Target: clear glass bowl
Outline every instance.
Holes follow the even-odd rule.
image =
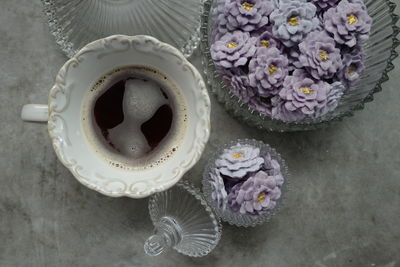
[[[218,148],[209,161],[203,173],[202,186],[203,193],[206,200],[212,208],[215,214],[224,221],[229,223],[229,224],[241,227],[253,227],[264,223],[268,221],[281,209],[286,197],[289,187],[289,182],[290,176],[286,162],[276,150],[263,142],[252,139],[241,139],[232,141]],[[275,208],[261,215],[245,215],[231,211],[227,206],[225,210],[220,209],[216,201],[212,197],[212,187],[210,183],[210,171],[216,168],[215,161],[223,152],[225,150],[239,143],[251,145],[260,148],[260,152],[266,152],[270,153],[272,159],[277,160],[280,165],[282,174],[284,178],[284,182],[281,188],[282,196],[277,202]]]
[[[308,119],[296,122],[287,123],[264,116],[258,112],[250,108],[245,104],[236,96],[231,93],[227,84],[216,71],[213,61],[210,54],[210,34],[213,19],[211,13],[217,1],[205,0],[204,5],[204,12],[202,18],[202,26],[201,30],[202,38],[200,45],[203,55],[203,62],[205,77],[211,91],[217,96],[218,100],[224,104],[227,111],[240,120],[247,123],[251,126],[270,131],[289,131],[310,130],[320,128],[329,124],[330,122],[342,120],[344,117],[353,115],[355,111],[363,109],[365,103],[373,101],[373,95],[382,90],[382,83],[388,80],[388,72],[394,69],[392,62],[398,55],[395,49],[399,44],[397,37],[400,29],[395,25],[398,20],[398,16],[394,14],[395,4],[388,0],[365,0],[368,11],[373,20],[370,39],[364,45],[364,50],[366,54],[365,63],[365,69],[359,82],[344,95],[338,107],[333,111],[318,119]]]
[[[183,1],[179,0],[42,0],[44,7],[44,11],[47,17],[51,32],[54,36],[58,44],[68,57],[72,57],[78,50],[88,43],[101,38],[116,34],[133,35],[150,35],[179,49],[186,57],[190,56],[200,41],[199,37],[200,33],[201,17],[203,5],[203,0],[187,0]]]
[[[169,190],[158,193],[150,197],[149,204],[149,211],[151,219],[155,227],[155,233],[146,242],[144,246],[145,252],[149,255],[155,256],[160,254],[169,248],[173,248],[183,254],[193,257],[199,257],[204,256],[213,250],[218,243],[221,237],[222,227],[219,219],[213,214],[212,210],[204,199],[200,191],[185,181],[179,183]]]

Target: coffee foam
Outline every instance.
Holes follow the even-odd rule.
[[[187,110],[185,101],[180,89],[174,82],[161,72],[155,69],[145,66],[129,66],[117,68],[100,77],[90,88],[86,94],[83,104],[82,115],[82,125],[89,144],[98,155],[111,165],[115,167],[130,170],[148,169],[156,167],[171,158],[178,149],[185,135],[187,126]],[[168,103],[171,107],[173,111],[173,117],[171,129],[158,146],[148,154],[137,158],[133,158],[122,154],[112,148],[102,134],[94,118],[94,105],[99,97],[116,82],[130,77],[147,80],[157,84],[164,90],[168,97]],[[128,145],[132,145],[128,149],[135,149],[132,144],[135,144],[135,140]],[[138,135],[139,127],[133,135]],[[139,149],[142,144],[136,143]],[[133,106],[132,110],[136,110]]]

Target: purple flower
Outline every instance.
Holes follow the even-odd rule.
[[[263,169],[268,175],[272,176],[281,175],[281,171],[279,162],[276,160],[272,158],[270,153],[265,153],[263,156],[264,160]],[[283,179],[282,182],[283,184]],[[279,185],[281,185],[280,183]]]
[[[338,76],[344,84],[348,87],[354,86],[359,80],[360,76],[364,69],[364,65],[363,60],[364,55],[362,51],[357,49],[355,49],[350,53],[344,54],[343,59],[343,67],[341,71],[339,72]]]
[[[282,85],[284,80],[288,73],[288,61],[287,57],[280,52],[277,48],[259,48],[254,58],[250,60],[249,67],[249,79],[250,85],[257,88],[259,95],[265,97],[271,94],[275,94],[279,91],[279,87]]]
[[[224,17],[219,16],[220,21],[221,25],[224,25],[228,30],[232,31],[238,29],[247,32],[253,31],[258,29],[268,24],[269,21],[268,17],[272,11],[274,7],[273,1],[267,0],[227,0],[225,4],[225,9],[223,15]]]
[[[274,96],[271,100],[272,105],[271,116],[274,119],[280,120],[286,122],[290,122],[303,120],[306,116],[300,109],[292,111],[287,109],[285,106],[287,100],[281,99],[279,95],[276,96]]]
[[[213,43],[215,40],[219,40],[224,34],[228,32],[227,28],[226,27],[226,23],[221,23],[221,20],[226,21],[225,15],[222,13],[224,13],[225,5],[225,0],[216,0],[216,4],[215,8],[213,8],[211,12],[212,20],[212,24],[211,39]]]
[[[333,77],[338,71],[341,68],[342,64],[341,54],[339,49],[335,47],[336,44],[334,39],[333,39],[324,31],[321,32],[315,31],[309,34],[299,45],[300,52],[299,59],[301,66],[305,67],[312,76],[316,79],[328,79]]]
[[[228,149],[225,149],[223,154],[217,159],[215,163],[218,170],[221,174],[235,179],[241,179],[249,173],[254,172],[260,170],[262,164],[264,163],[264,159],[260,155],[260,149],[249,145],[244,145],[238,144]]]
[[[294,113],[301,113],[307,116],[313,115],[316,111],[318,109],[322,108],[326,103],[327,99],[327,95],[330,89],[330,85],[323,81],[316,81],[309,77],[301,70],[296,70],[292,76],[288,76],[285,80],[283,85],[283,89],[279,93],[279,97],[284,101],[284,106],[279,108],[283,108]],[[280,112],[287,112],[284,110],[280,110]]]
[[[329,91],[327,96],[327,100],[325,105],[317,109],[316,110],[313,117],[316,118],[320,117],[332,111],[337,107],[340,100],[343,95],[346,88],[345,87],[341,82],[336,82],[330,85],[330,87],[331,87]]]
[[[316,16],[316,8],[314,4],[307,2],[307,0],[280,0],[280,4],[278,9],[276,9],[271,13],[270,18],[273,23],[273,33],[276,37],[280,39],[283,44],[288,47],[291,47],[300,42],[304,39],[307,34],[313,30],[318,26],[319,22],[318,18]]]
[[[232,93],[241,99],[244,103],[248,103],[252,97],[253,98],[255,95],[255,89],[249,85],[249,79],[247,75],[233,75],[230,79],[230,85],[231,85],[230,89]]]
[[[346,45],[349,47],[354,47],[358,42],[367,40],[369,38],[369,34],[371,27],[372,22],[372,18],[368,14],[364,6],[357,1],[350,2],[347,0],[342,0],[336,7],[330,9],[325,12],[324,17],[325,29],[332,34],[334,38],[337,43]]]
[[[290,48],[288,48],[284,51],[286,54],[288,58],[289,62],[289,72],[291,72],[297,69],[298,68],[302,68],[302,66],[300,62],[299,61],[300,51],[298,47],[298,45],[297,45]]]
[[[212,187],[212,192],[211,196],[213,200],[217,202],[217,205],[220,209],[225,210],[227,201],[227,193],[226,191],[224,182],[218,171],[214,172],[216,173],[210,172],[210,181],[209,181]]]
[[[236,31],[232,33],[227,33],[223,36],[211,46],[211,56],[217,66],[221,66],[225,68],[239,67],[246,65],[250,57],[254,55],[256,51],[255,43],[258,38],[250,37],[250,34],[246,32]]]
[[[283,48],[282,43],[277,39],[276,39],[272,33],[272,28],[270,27],[265,27],[267,28],[263,28],[263,30],[259,32],[253,32],[252,35],[258,38],[256,44],[257,49],[264,48],[270,49],[271,48],[276,48],[282,52]]]
[[[311,0],[311,1],[319,10],[320,11],[324,11],[336,5],[339,0]]]
[[[247,180],[234,186],[228,196],[228,204],[232,211],[242,213],[240,214],[258,215],[275,208],[276,202],[281,196],[281,190],[278,184],[278,181],[283,183],[282,179],[276,179],[276,176],[267,176],[269,175],[261,170]]]

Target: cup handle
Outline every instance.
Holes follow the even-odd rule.
[[[48,105],[32,104],[28,104],[23,106],[21,113],[21,119],[25,121],[38,122],[47,122],[48,120]]]

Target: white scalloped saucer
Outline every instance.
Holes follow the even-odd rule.
[[[92,42],[83,48],[61,68],[56,78],[55,84],[49,93],[48,128],[55,152],[60,160],[82,184],[103,194],[113,197],[127,196],[133,198],[142,198],[169,188],[179,181],[183,174],[193,166],[199,159],[208,140],[210,131],[210,100],[202,77],[194,66],[189,63],[177,49],[154,38],[147,36],[132,36],[115,35]],[[137,65],[152,67],[164,73],[180,87],[188,109],[187,130],[177,151],[166,161],[154,168],[142,170],[126,170],[113,166],[97,155],[91,145],[87,142],[82,124],[82,102],[92,83],[105,73],[118,67]]]

